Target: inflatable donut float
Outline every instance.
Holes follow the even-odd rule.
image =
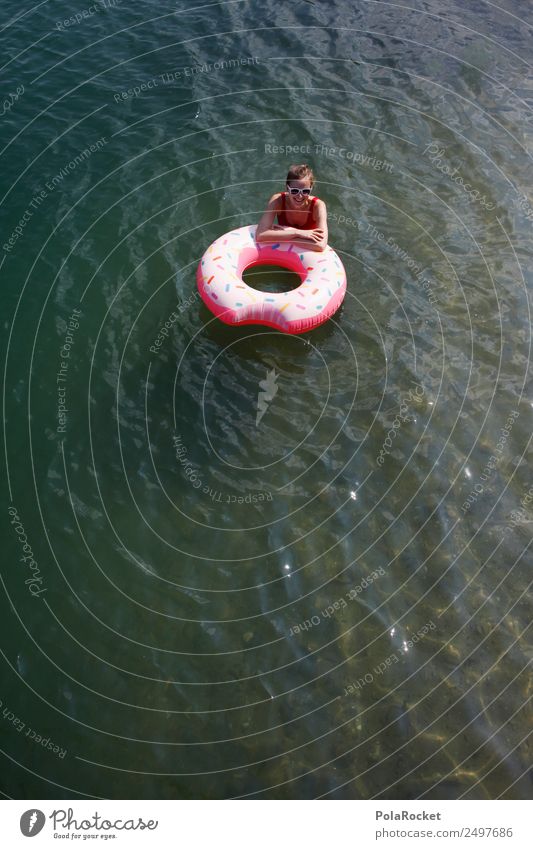
[[[255,242],[256,224],[233,230],[223,235],[208,247],[199,264],[196,277],[199,292],[208,309],[223,322],[233,325],[260,324],[269,326],[290,334],[298,334],[319,326],[335,313],[343,301],[346,290],[346,274],[342,263],[335,251],[329,246],[322,252],[302,249],[291,242]],[[248,286],[242,279],[243,271],[253,266],[274,264],[294,271],[300,278],[302,284],[292,291],[280,293],[262,292]]]

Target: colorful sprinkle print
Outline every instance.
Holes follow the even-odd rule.
[[[199,266],[203,271],[197,271],[198,286],[214,313],[216,308],[210,299],[217,300],[216,310],[221,313],[220,318],[228,324],[262,322],[287,332],[299,332],[319,325],[340,306],[345,293],[346,279],[342,264],[334,251],[328,246],[322,256],[317,257],[315,252],[299,249],[294,243],[270,242],[258,244],[255,239],[255,229],[253,225],[235,229],[216,240],[206,249]],[[245,284],[239,270],[261,265],[275,264],[279,262],[300,276],[301,284],[287,294],[258,291]],[[324,299],[326,290],[329,298],[325,303],[316,303],[318,293]],[[287,259],[277,258],[276,254],[288,254]],[[312,261],[314,265],[306,266],[306,262]],[[236,299],[245,296],[245,301]]]

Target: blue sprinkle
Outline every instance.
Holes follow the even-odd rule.
[[[330,298],[332,294],[329,288],[328,289],[328,293],[330,296]]]
[[[323,305],[317,305],[316,308],[318,310],[323,308]]]
[[[226,284],[225,289],[226,292],[229,291],[230,287],[230,284]]]
[[[275,302],[275,299],[273,298],[265,298],[265,301],[271,302]]]
[[[276,249],[280,247],[280,243],[276,243],[276,244],[271,245],[272,249]]]
[[[240,307],[244,305],[240,302],[236,302],[236,304],[235,305],[239,307]]]

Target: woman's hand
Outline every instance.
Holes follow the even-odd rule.
[[[321,251],[325,249],[326,245],[325,240],[325,230],[318,228],[310,231],[295,230],[296,234],[294,241],[297,243],[303,243],[308,249]]]
[[[275,224],[269,229],[273,230],[282,231],[291,236],[295,235],[300,232],[296,228],[284,225]]]
[[[276,224],[260,233],[259,238],[256,237],[256,241],[262,242],[282,240],[283,241],[291,241],[295,239],[299,231],[292,227]]]
[[[325,234],[323,229],[303,230],[295,228],[280,228],[282,229],[294,231],[293,232],[295,236],[298,240],[308,241],[319,242],[323,240]]]
[[[283,225],[273,224],[269,229],[261,234],[259,241],[273,241],[278,237],[271,235],[275,233],[282,234],[282,241],[293,241],[303,247],[312,250],[322,251],[326,248],[325,234],[325,230],[321,228],[317,228],[312,230],[302,230],[294,227]]]

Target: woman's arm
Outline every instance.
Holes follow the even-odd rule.
[[[280,194],[278,193],[272,196],[264,213],[257,227],[255,237],[257,242],[266,241],[292,241],[299,246],[305,249],[317,251],[322,251],[326,248],[328,239],[327,218],[327,211],[325,203],[321,200],[317,200],[317,224],[313,230],[305,230],[293,227],[272,224],[278,211]]]
[[[295,228],[281,226],[273,224],[275,218],[280,207],[279,203],[280,193],[276,193],[269,200],[267,207],[258,224],[256,230],[255,238],[257,242],[270,241],[288,241],[292,240],[296,232]]]
[[[305,233],[309,240],[307,245],[307,249],[318,251],[323,251],[327,246],[328,241],[327,210],[326,205],[323,201],[319,199],[316,204],[317,212],[317,223],[315,228],[310,231],[299,231],[299,233]]]
[[[285,228],[291,229],[294,235],[291,237],[291,241],[305,249],[320,252],[324,250],[327,246],[328,239],[327,216],[327,209],[325,204],[322,200],[318,200],[316,205],[317,211],[317,222],[315,228],[311,230],[303,230],[296,228]]]

